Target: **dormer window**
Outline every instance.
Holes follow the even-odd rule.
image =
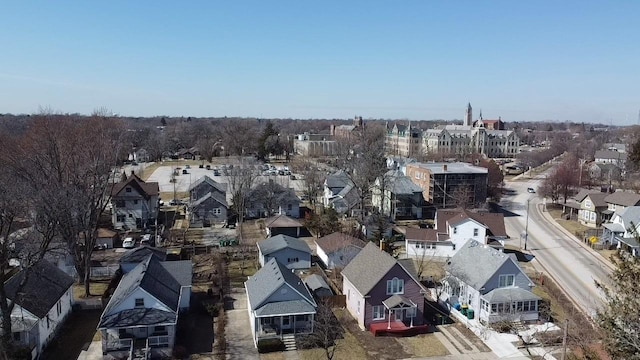
[[[457,234],[457,227],[454,227],[453,230],[453,234]]]
[[[403,279],[399,279],[395,276],[392,280],[387,280],[387,295],[399,294],[403,294],[404,292],[404,281]]]
[[[479,232],[478,228],[474,228],[473,231],[473,236],[476,237],[478,236]]]

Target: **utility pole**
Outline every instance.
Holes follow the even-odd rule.
[[[562,351],[561,360],[565,360],[566,358],[567,339],[568,333],[568,319],[565,320],[565,325],[563,337],[562,347]]]
[[[525,252],[527,250],[528,232],[529,213],[529,205],[531,198],[530,198],[528,199],[527,200],[527,207],[526,218],[525,233],[525,237],[524,248]]]

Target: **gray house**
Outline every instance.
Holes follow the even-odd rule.
[[[347,216],[354,216],[360,201],[360,196],[352,181],[344,170],[340,170],[326,177],[324,184],[323,201],[324,206],[334,208],[338,214],[343,214]]]
[[[383,176],[377,179],[372,190],[372,204],[383,214],[389,216],[393,219],[422,219],[422,208],[424,204],[423,195],[423,189],[412,181],[399,170],[390,170]]]
[[[307,244],[302,240],[281,234],[268,238],[257,243],[259,254],[259,264],[264,267],[266,263],[268,263],[270,259],[274,258],[289,269],[309,269],[311,266],[311,250]]]
[[[473,317],[477,316],[480,321],[487,324],[503,321],[526,322],[538,320],[538,303],[540,298],[531,292],[534,284],[522,270],[512,256],[508,255],[474,240],[469,240],[450,260],[445,267],[446,277],[442,280],[443,290],[439,300],[449,306],[457,310],[472,311]]]
[[[338,232],[333,233],[315,240],[316,246],[316,252],[318,257],[325,265],[327,269],[344,268],[360,251],[366,244],[364,241],[349,235]]]
[[[224,223],[227,219],[229,207],[226,200],[226,186],[215,181],[207,176],[203,176],[190,186],[189,191],[190,195],[189,208],[189,219],[191,227],[211,226],[211,224],[220,223]]]
[[[290,188],[286,188],[270,179],[269,181],[259,184],[251,189],[248,193],[245,199],[245,206],[246,218],[259,218],[268,217],[277,214],[284,214],[293,218],[300,218],[300,200],[296,195],[294,190]]]
[[[150,257],[154,257],[154,260],[161,261],[166,261],[166,250],[162,248],[158,248],[146,246],[142,246],[128,251],[119,259],[120,268],[124,274],[128,273],[139,264],[145,261]]]
[[[274,258],[273,258],[245,282],[245,288],[247,295],[247,305],[250,320],[252,337],[256,346],[263,339],[294,339],[299,335],[312,333],[317,304],[301,279]]]

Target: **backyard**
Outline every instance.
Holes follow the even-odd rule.
[[[76,359],[84,348],[85,350],[93,340],[100,340],[100,335],[96,330],[101,314],[101,310],[80,310],[72,312],[62,327],[62,328],[49,344],[42,354],[41,359],[46,360],[61,360]]]

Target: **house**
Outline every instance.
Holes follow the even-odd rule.
[[[589,227],[599,227],[601,223],[609,219],[611,215],[609,210],[607,211],[608,206],[604,199],[609,194],[600,192],[592,192],[582,195],[585,193],[579,193],[576,198],[580,205],[578,212],[578,221],[582,224]]]
[[[109,355],[115,358],[140,358],[171,357],[174,344],[179,314],[189,308],[192,276],[192,265],[190,261],[161,262],[150,256],[123,276],[103,312],[97,328],[101,332],[103,356]]]
[[[604,200],[607,204],[607,208],[611,213],[625,209],[630,207],[639,206],[640,204],[640,194],[635,193],[631,192],[620,191],[616,191],[606,196]]]
[[[8,298],[14,302],[14,306],[11,312],[12,332],[11,337],[18,343],[25,346],[29,349],[32,359],[37,359],[45,347],[62,327],[67,317],[71,312],[73,304],[73,278],[46,260],[40,260],[27,270],[23,269],[5,282],[4,289]]]
[[[412,332],[421,329],[424,323],[424,295],[426,291],[417,278],[414,271],[407,262],[400,262],[370,242],[356,256],[342,271],[343,281],[343,293],[346,297],[346,306],[348,311],[356,320],[361,329],[367,329],[375,333],[382,331],[402,333]]]
[[[454,255],[469,239],[473,239],[483,244],[499,249],[503,249],[508,238],[505,228],[503,213],[492,213],[484,211],[474,211],[458,208],[454,209],[440,209],[436,212],[435,221],[436,229],[405,228],[405,247],[407,257],[415,258],[434,257],[446,258]]]
[[[190,226],[192,227],[209,226],[215,223],[223,223],[227,220],[229,207],[226,200],[226,184],[219,183],[205,175],[199,179],[189,187],[190,198],[188,207]]]
[[[588,168],[590,179],[595,180],[602,182],[619,181],[622,176],[622,169],[615,164],[611,163],[599,163],[593,162]]]
[[[344,268],[360,251],[366,244],[364,241],[349,235],[338,232],[333,233],[315,240],[316,246],[316,252],[319,259],[320,259],[327,269]]]
[[[301,222],[288,216],[284,214],[279,214],[265,219],[264,224],[266,230],[267,236],[273,236],[277,235],[282,234],[290,236],[299,237],[304,226]]]
[[[538,306],[540,298],[531,292],[534,284],[521,269],[513,257],[474,240],[469,240],[445,265],[446,277],[442,280],[443,290],[439,300],[448,306],[457,310],[463,310],[463,315],[467,314],[469,318],[477,317],[480,322],[489,324],[501,321],[526,322],[538,320]]]
[[[301,279],[290,270],[273,258],[245,282],[245,288],[247,296],[247,307],[249,314],[252,335],[256,348],[261,340],[278,338],[295,337],[313,332],[313,326],[317,305],[311,294]]]
[[[277,214],[284,214],[293,218],[300,218],[300,200],[296,195],[294,190],[290,188],[286,188],[270,179],[270,180],[257,185],[249,191],[245,199],[245,207],[246,218],[257,218],[268,217]]]
[[[196,201],[200,199],[210,193],[220,194],[226,200],[227,184],[217,182],[208,176],[204,175],[196,181],[190,185],[189,190],[190,198],[190,202]]]
[[[304,282],[309,289],[315,298],[329,297],[333,295],[333,293],[330,287],[321,275],[317,274],[311,274],[304,279]]]
[[[311,250],[305,241],[285,235],[280,234],[273,236],[261,241],[257,242],[258,252],[258,258],[260,265],[264,267],[266,263],[268,263],[270,259],[275,258],[282,264],[289,269],[309,269],[311,266]]]
[[[617,248],[629,253],[633,256],[640,257],[640,244],[637,239],[637,235],[640,234],[640,206],[631,206],[623,209],[616,210],[610,221],[603,223],[603,232],[600,238],[600,243],[615,245]]]
[[[155,225],[157,220],[159,201],[159,186],[157,182],[151,182],[147,183],[132,173],[129,177],[113,186],[111,191],[112,201],[112,222],[115,229],[120,230],[145,229]]]
[[[360,197],[356,188],[347,173],[343,169],[327,176],[324,183],[323,200],[324,207],[331,207],[335,209],[338,214],[344,214],[348,216],[353,216],[356,209],[360,202]]]
[[[166,250],[163,248],[159,248],[147,246],[141,246],[136,248],[129,250],[119,259],[120,268],[122,272],[126,274],[132,270],[139,264],[146,261],[148,257],[153,257],[155,261],[160,261],[162,262],[166,260]]]
[[[597,150],[594,157],[596,163],[609,163],[614,164],[623,170],[625,167],[627,158],[627,154],[623,152],[620,152],[612,150]]]
[[[372,205],[378,209],[380,213],[389,216],[393,219],[421,219],[423,202],[422,192],[422,188],[413,182],[399,170],[390,170],[384,175],[376,180],[372,190]]]

